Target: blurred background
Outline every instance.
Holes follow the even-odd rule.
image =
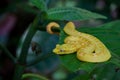
[[[39,11],[39,10],[32,5],[28,0],[0,0],[0,43],[4,44],[8,49],[14,56],[19,56],[19,52],[21,48],[21,44],[23,39],[24,39],[27,29],[29,25],[33,20]],[[49,8],[60,7],[77,7],[89,10],[90,11],[96,12],[108,17],[108,19],[104,20],[93,20],[79,21],[75,21],[75,24],[78,26],[92,26],[94,27],[104,23],[120,19],[120,1],[118,0],[45,0]],[[77,74],[75,73],[71,73],[64,68],[64,67],[60,65],[60,61],[57,55],[51,55],[44,60],[39,60],[39,63],[36,64],[29,67],[25,70],[25,73],[28,72],[36,73],[41,74],[48,77],[49,79],[54,80],[68,80],[75,75]],[[29,54],[27,59],[28,63],[32,62],[36,57],[41,57],[43,53],[44,54],[50,54],[58,41],[58,36],[48,34],[48,33],[42,31],[38,31],[33,38],[31,44],[29,51]],[[4,53],[0,48],[0,80],[12,80],[13,73],[14,71],[14,67],[15,67],[8,57],[4,54]],[[34,50],[35,48],[35,52]]]

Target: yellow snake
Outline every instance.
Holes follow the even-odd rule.
[[[75,25],[71,22],[69,22],[65,25],[64,29],[63,29],[66,34],[68,34],[68,35],[64,40],[64,44],[60,45],[61,44],[57,44],[55,49],[53,51],[54,53],[59,54],[68,54],[75,53],[77,54],[77,58],[81,61],[90,62],[103,62],[109,60],[111,56],[110,52],[107,48],[100,40],[93,36],[92,35],[80,32],[75,29]]]

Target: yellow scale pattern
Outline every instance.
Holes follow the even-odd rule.
[[[107,48],[100,40],[93,36],[92,35],[80,32],[75,29],[75,25],[71,22],[68,22],[64,28],[65,33],[69,35],[65,38],[64,43],[65,44],[59,45],[61,44],[57,44],[56,47],[53,51],[54,53],[59,54],[69,54],[77,52],[75,53],[77,53],[77,57],[80,61],[91,62],[103,62],[109,60],[111,56],[110,52]]]

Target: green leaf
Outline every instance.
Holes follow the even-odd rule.
[[[95,80],[120,80],[120,76],[119,78],[120,71],[116,69],[118,69],[119,68],[115,65],[111,64],[105,64],[107,65],[103,65],[96,68],[92,73],[92,75]]]
[[[116,21],[114,22],[110,22],[112,23],[105,24],[96,28],[85,27],[77,29],[79,31],[94,35],[95,36],[101,40],[108,48],[111,51],[112,57],[109,61],[105,62],[105,64],[108,63],[112,63],[120,67],[120,60],[119,56],[120,54],[120,32],[117,31],[118,27],[119,29],[120,21]],[[79,61],[76,57],[76,54],[72,53],[74,54],[64,55],[60,56],[60,58],[62,62],[63,65],[68,69],[72,71],[76,71],[81,69],[90,72],[95,68],[96,64],[94,63],[88,63]],[[67,35],[62,31],[61,30],[60,40],[60,44],[63,44],[64,40]],[[113,30],[113,26],[117,28],[115,28]],[[107,27],[109,26],[111,25],[111,27]]]
[[[47,11],[48,15],[48,19],[55,20],[67,20],[71,21],[76,20],[83,20],[96,19],[106,19],[106,17],[99,14],[88,11],[80,8],[70,7],[64,7],[62,8],[53,8]]]
[[[80,75],[75,77],[73,80],[89,80],[89,74],[87,73],[83,73],[85,74],[80,74]]]
[[[46,11],[47,9],[47,8],[46,4],[44,0],[30,0],[31,3],[35,6],[42,11]]]

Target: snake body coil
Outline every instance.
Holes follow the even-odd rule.
[[[93,36],[89,34],[83,33],[76,30],[74,24],[72,22],[68,22],[64,28],[65,33],[68,34],[68,37],[65,38],[64,42],[65,43],[61,45],[57,44],[55,49],[53,51],[54,53],[59,54],[69,54],[77,52],[77,58],[82,61],[91,62],[102,62],[106,61],[110,59],[111,55],[108,49],[107,48],[100,40]]]

